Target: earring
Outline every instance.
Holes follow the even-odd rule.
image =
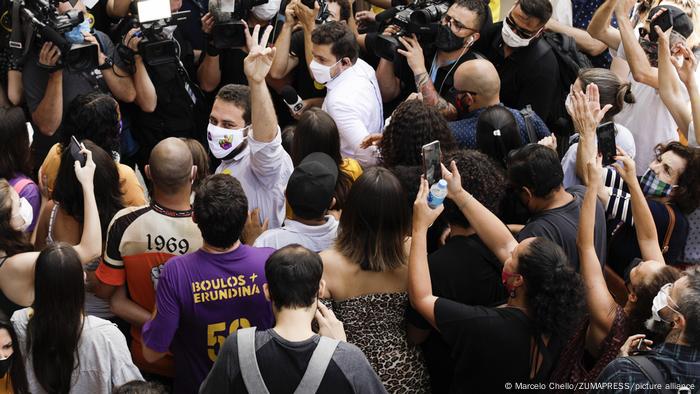
[[[512,289],[509,294],[510,298],[515,298],[516,296],[516,294],[515,289]]]

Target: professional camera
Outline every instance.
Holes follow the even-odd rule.
[[[378,56],[393,62],[399,56],[398,49],[405,49],[397,39],[402,36],[408,36],[415,34],[422,39],[427,39],[434,38],[436,33],[435,28],[449,7],[450,2],[419,0],[409,5],[402,5],[391,8],[377,15],[376,19],[380,24],[380,31],[390,25],[395,25],[399,28],[398,32],[391,35],[378,35],[373,44],[374,53]]]
[[[265,4],[270,0],[210,0],[209,5],[209,10],[215,18],[215,23],[211,31],[212,41],[211,45],[218,49],[225,49],[246,46],[246,41],[244,32],[245,26],[243,20],[247,19],[249,13],[253,7]]]
[[[87,71],[97,68],[98,62],[98,46],[92,43],[72,44],[63,35],[84,21],[84,16],[82,12],[75,10],[71,10],[64,14],[59,14],[57,10],[58,0],[49,1],[45,0],[13,0],[11,13],[18,17],[11,20],[12,30],[10,34],[9,46],[21,52],[21,56],[25,56],[33,42],[38,49],[46,42],[52,42],[62,51],[57,67],[64,67],[72,71]]]
[[[122,19],[121,25],[115,28],[124,35],[132,28],[138,27],[140,31],[135,33],[133,37],[142,37],[137,50],[147,65],[152,66],[179,62],[179,45],[172,37],[172,33],[177,26],[187,20],[191,11],[171,12],[169,0],[139,0],[131,3],[131,17]],[[120,55],[128,61],[131,52],[123,47],[119,47]]]

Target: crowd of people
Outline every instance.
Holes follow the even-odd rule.
[[[31,13],[32,4],[2,0],[3,25],[34,24],[20,46],[15,31],[0,34],[0,101],[0,393],[487,393],[514,390],[670,393],[700,391],[700,126],[700,70],[700,3],[695,0],[517,0],[499,16],[499,0],[294,0],[240,1],[162,0],[171,13],[156,22],[143,20],[146,0],[78,0],[47,2],[42,15]],[[58,21],[64,24],[61,33],[47,34]],[[37,20],[48,12],[54,16],[51,23]]]

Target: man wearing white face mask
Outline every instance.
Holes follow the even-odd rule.
[[[274,48],[264,48],[271,31],[271,27],[266,28],[261,40],[262,46],[257,43],[260,27],[256,26],[248,41],[252,43],[250,53],[245,59],[244,68],[250,87],[239,85],[225,85],[218,93],[211,112],[207,132],[207,138],[209,149],[215,157],[222,160],[215,173],[226,173],[239,179],[248,200],[249,211],[258,210],[258,218],[261,223],[269,219],[269,228],[280,228],[285,216],[285,200],[284,193],[288,179],[294,168],[290,157],[283,148],[281,142],[281,135],[272,101],[264,79],[270,69],[274,53]]]
[[[599,375],[597,382],[616,384],[628,384],[631,388],[660,384],[663,389],[658,392],[695,392],[700,386],[700,310],[700,268],[690,269],[679,279],[662,287],[653,301],[651,322],[654,330],[665,336],[664,342],[657,345],[644,339],[644,335],[632,335],[620,349],[620,357],[612,361]],[[635,355],[634,348],[647,350],[650,346],[654,347],[640,355]],[[644,392],[657,392],[647,388]]]
[[[563,110],[563,103],[559,103],[559,66],[555,55],[549,44],[539,38],[544,33],[545,25],[552,15],[552,6],[548,0],[518,0],[503,22],[495,23],[488,36],[478,42],[476,50],[480,50],[494,65],[498,71],[501,82],[500,96],[504,105],[511,108],[522,109],[528,105],[552,128],[559,115],[558,109]]]
[[[381,133],[383,126],[383,111],[381,95],[374,69],[358,57],[358,45],[352,32],[345,24],[338,22],[329,22],[317,27],[312,33],[313,59],[309,67],[313,77],[319,83],[325,84],[328,91],[322,107],[335,121],[339,132],[342,157],[354,158],[364,166],[376,164],[376,149],[360,149],[361,141],[371,133]]]

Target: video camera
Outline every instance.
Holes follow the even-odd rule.
[[[210,12],[214,15],[215,23],[211,32],[213,46],[218,49],[224,49],[242,47],[246,45],[245,32],[244,34],[245,25],[242,20],[246,20],[251,9],[256,6],[265,4],[270,0],[210,0],[209,5]]]
[[[409,5],[401,5],[388,9],[377,15],[376,20],[380,25],[381,30],[390,25],[398,25],[399,31],[391,35],[386,35],[382,34],[377,36],[373,46],[374,53],[378,56],[393,62],[399,56],[398,49],[405,49],[398,39],[399,37],[414,34],[420,38],[428,38],[435,37],[436,33],[435,25],[440,22],[442,17],[448,10],[450,3],[445,1],[437,1],[419,0]]]
[[[169,63],[179,63],[179,45],[168,32],[169,28],[173,28],[187,20],[191,11],[171,12],[169,0],[138,0],[131,3],[131,17],[122,19],[127,26],[120,28],[124,36],[132,28],[137,27],[141,30],[132,37],[143,37],[138,46],[138,50],[145,63],[151,66],[156,66]]]
[[[57,10],[58,0],[14,0],[11,9],[12,16],[10,37],[8,43],[10,48],[17,50],[21,56],[26,55],[34,42],[39,47],[46,42],[51,42],[57,46],[62,53],[57,66],[73,71],[87,71],[97,68],[98,62],[98,46],[93,43],[74,44],[65,39],[64,34],[80,24],[85,20],[82,12],[77,10],[71,10],[64,14],[59,14]],[[21,42],[24,35],[25,41]]]

